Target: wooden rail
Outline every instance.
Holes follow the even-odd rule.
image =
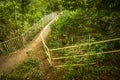
[[[66,65],[68,64],[62,65],[58,65],[54,67],[58,68],[69,67],[73,66],[71,67],[79,66],[83,66],[90,65],[94,65],[96,63],[82,63],[84,64],[80,63],[82,64],[70,64]]]
[[[78,45],[69,46],[61,48],[51,49],[50,50],[51,52],[60,50],[74,48],[84,46],[90,46],[90,45],[103,43],[115,41],[120,40],[120,38],[116,38],[114,39],[105,40],[101,41],[91,42],[92,43],[88,42],[90,43],[85,43]],[[61,57],[57,57],[51,59],[53,60],[58,60],[71,58],[84,57],[89,56],[98,55],[107,54],[116,53],[120,52],[120,48],[119,50],[108,51],[95,53],[96,54],[90,54],[76,55],[67,56]],[[72,67],[77,66],[88,65],[92,65],[96,63],[86,63],[88,64],[84,63],[86,64],[73,64],[63,65],[65,64],[61,65],[57,65],[54,67],[61,68],[59,67],[63,67],[74,66]]]
[[[89,43],[85,43],[77,45],[70,46],[59,48],[54,49],[50,49],[50,51],[55,51],[65,49],[74,48],[84,46],[90,45],[88,46],[95,44],[104,43],[114,41],[120,40],[120,38],[114,38],[116,39],[111,39],[100,41],[93,42]]]
[[[100,52],[93,54],[89,54],[77,55],[68,56],[64,57],[52,58],[52,60],[57,60],[70,58],[82,57],[89,56],[97,55],[106,54],[110,53],[109,54],[111,53],[115,53],[120,52],[120,50],[114,50],[112,51]]]

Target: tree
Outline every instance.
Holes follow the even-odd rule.
[[[44,0],[1,0],[0,3],[0,14],[1,12],[0,17],[0,42],[2,42],[6,40],[15,37],[13,36],[18,36],[39,20],[40,20],[41,17],[46,14],[50,12],[51,12],[51,10],[47,8],[48,2],[47,2]]]

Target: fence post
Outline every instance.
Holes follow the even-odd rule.
[[[50,51],[51,50],[47,49],[48,56],[48,60],[51,66],[53,65],[52,62],[51,53],[50,55]]]
[[[24,34],[21,35],[22,40],[22,44],[24,48],[25,46],[25,41]]]
[[[9,53],[8,49],[4,41],[3,46],[4,44],[5,49],[7,52],[8,53]],[[6,53],[6,52],[5,51],[5,53]]]

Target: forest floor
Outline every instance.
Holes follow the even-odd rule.
[[[51,67],[50,66],[45,56],[42,46],[42,44],[40,36],[42,34],[43,37],[46,38],[50,32],[50,27],[48,26],[52,23],[53,19],[52,21],[48,23],[49,24],[45,26],[41,32],[40,30],[40,34],[39,32],[32,41],[24,48],[20,50],[16,51],[12,53],[10,53],[6,55],[0,56],[0,73],[9,73],[13,68],[14,70],[15,66],[21,63],[27,59],[28,58],[37,58],[39,60],[40,66],[40,71],[43,76],[44,76],[45,80],[59,80],[58,77],[59,76],[60,76],[58,72],[57,72],[55,68]],[[30,52],[30,54],[27,54],[27,52]]]

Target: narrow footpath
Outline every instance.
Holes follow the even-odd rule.
[[[40,36],[41,34],[45,40],[46,39],[50,33],[50,25],[55,19],[56,21],[56,17],[46,25],[42,30],[43,31],[40,31],[28,45],[24,48],[14,52],[8,54],[3,56],[0,56],[0,73],[8,73],[13,69],[14,69],[16,65],[22,63],[23,61],[31,56],[33,58],[37,58],[39,60],[40,64],[40,70],[43,75],[44,76],[46,80],[52,80],[54,79],[57,80],[55,79],[59,80],[57,77],[57,73],[55,69],[50,67],[50,66],[46,58],[45,57],[44,52],[42,46],[42,44]],[[29,54],[28,56],[27,52],[31,52],[30,56]]]

